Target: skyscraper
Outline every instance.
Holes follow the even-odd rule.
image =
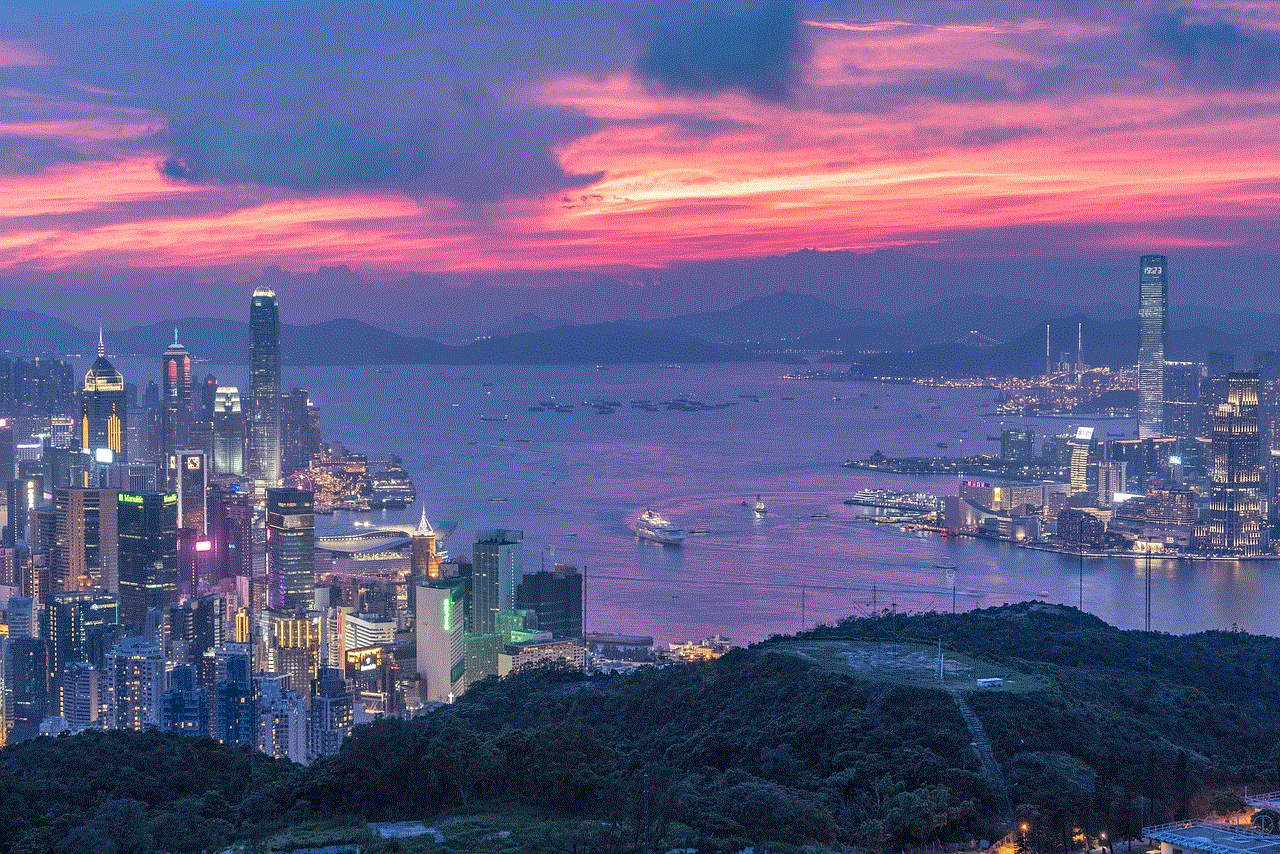
[[[199,537],[206,536],[208,528],[207,495],[208,480],[206,455],[203,451],[191,450],[176,450],[170,455],[168,464],[170,470],[168,480],[172,490],[178,497],[178,523],[180,528],[190,528]]]
[[[583,607],[582,590],[583,578],[577,567],[565,564],[554,564],[551,570],[543,569],[537,572],[524,574],[517,588],[515,606],[519,610],[529,609],[537,614],[538,630],[552,633],[554,638],[581,638],[583,634]]]
[[[1162,255],[1143,255],[1140,262],[1139,311],[1139,345],[1138,364],[1140,401],[1138,427],[1140,438],[1151,438],[1161,436],[1164,426],[1163,406],[1164,390],[1164,364],[1167,335],[1167,258]]]
[[[414,585],[416,653],[417,672],[426,682],[425,699],[431,702],[449,702],[465,688],[465,668],[464,607],[467,580],[454,578],[441,580],[423,580]]]
[[[213,474],[240,476],[244,474],[245,422],[238,388],[225,386],[217,388],[213,409]]]
[[[125,385],[122,375],[105,356],[105,349],[100,328],[97,358],[84,377],[81,406],[81,449],[91,455],[102,449],[109,449],[118,461],[126,458],[127,411]],[[0,479],[7,480],[13,477],[12,471],[7,476],[0,471]]]
[[[281,379],[278,307],[274,290],[264,285],[255,290],[251,300],[250,319],[250,400],[249,423],[249,478],[266,486],[278,486],[281,477]]]
[[[191,357],[187,350],[178,340],[178,331],[175,327],[173,344],[162,354],[162,378],[161,425],[163,461],[172,452],[187,445],[192,414],[192,392]]]
[[[312,682],[308,729],[308,758],[312,760],[336,754],[342,742],[352,729],[354,718],[354,695],[347,686],[341,668],[321,668],[317,679]]]
[[[51,582],[54,590],[67,591],[96,587],[114,590],[118,584],[117,491],[105,489],[59,488],[54,490],[55,538],[48,555]]]
[[[1210,509],[1208,529],[1208,547],[1212,550],[1247,554],[1259,552],[1265,544],[1262,525],[1258,395],[1259,380],[1257,373],[1232,373],[1227,376],[1226,398],[1219,402],[1213,417],[1210,476]]]
[[[314,496],[312,492],[288,487],[268,488],[266,501],[268,603],[271,608],[292,611],[311,603],[315,581],[315,559]]]
[[[117,506],[119,549],[119,594],[121,623],[140,633],[144,627],[148,610],[152,608],[168,609],[178,601],[177,514],[177,495],[153,493],[119,493]]]
[[[1164,435],[1177,438],[1184,451],[1199,437],[1204,435],[1204,406],[1202,402],[1200,388],[1205,365],[1195,362],[1166,361],[1164,376]]]
[[[490,634],[496,632],[496,615],[514,610],[516,587],[522,574],[522,531],[498,529],[478,532],[473,548],[472,599],[471,631],[476,634]]]
[[[131,637],[122,641],[107,654],[108,701],[107,728],[141,730],[159,727],[162,722],[161,701],[165,685],[165,658],[160,646],[141,637]]]

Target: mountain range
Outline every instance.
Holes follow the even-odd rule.
[[[297,364],[463,364],[506,363],[715,362],[784,358],[799,351],[825,352],[829,361],[858,363],[862,372],[873,375],[917,375],[925,373],[1033,375],[1044,369],[1044,324],[1052,325],[1051,357],[1075,352],[1076,323],[1082,324],[1086,363],[1120,367],[1135,362],[1137,323],[1132,308],[1114,303],[1082,308],[1029,299],[966,297],[892,314],[868,310],[849,310],[808,294],[781,291],[751,298],[722,311],[698,312],[664,318],[573,324],[527,311],[493,327],[489,333],[461,346],[394,332],[346,317],[308,325],[281,325],[281,348],[286,362]],[[1170,358],[1202,359],[1208,349],[1230,350],[1243,356],[1279,344],[1280,318],[1251,312],[1176,305],[1171,308]],[[245,322],[205,317],[189,317],[107,333],[109,352],[133,355],[157,355],[169,345],[177,327],[179,339],[198,358],[231,365],[247,361],[248,330]],[[69,352],[92,353],[97,332],[84,330],[56,317],[30,311],[0,310],[0,350],[51,355]],[[1177,325],[1177,318],[1195,319],[1196,325]]]

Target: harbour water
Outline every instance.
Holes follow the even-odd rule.
[[[424,504],[430,518],[458,522],[448,548],[468,554],[476,530],[500,526],[524,530],[526,569],[558,560],[584,567],[586,630],[655,635],[659,643],[720,633],[742,643],[879,608],[950,610],[973,608],[1035,598],[1076,605],[1126,629],[1144,626],[1146,562],[1120,559],[1085,559],[1030,550],[988,541],[941,538],[853,520],[867,510],[841,503],[860,489],[877,486],[954,494],[954,479],[886,475],[841,468],[840,462],[880,451],[889,456],[959,454],[997,451],[985,436],[999,434],[994,390],[787,380],[782,365],[736,364],[699,366],[496,366],[284,367],[285,388],[304,387],[320,408],[324,436],[377,459],[399,454],[417,486],[420,504],[404,510],[319,518],[321,526],[342,526],[354,521],[413,523]],[[1280,635],[1280,565],[1266,563],[1152,560],[1152,628],[1177,633],[1233,628]],[[636,541],[630,525],[647,506],[701,534],[690,534],[681,548]],[[141,387],[158,374],[158,361],[121,358],[115,364]],[[248,385],[244,366],[196,365],[199,377],[211,372],[225,384]],[[668,410],[660,403],[680,396],[731,406],[694,412]],[[1042,435],[1066,430],[1066,420],[1016,419]],[[1133,420],[1084,420],[1104,433],[1133,433]],[[528,411],[548,399],[577,405],[573,412]],[[582,403],[599,399],[623,404],[608,415]],[[658,412],[630,408],[632,399],[659,402]],[[761,519],[750,508],[759,493],[769,509]],[[954,564],[953,581],[940,565]]]

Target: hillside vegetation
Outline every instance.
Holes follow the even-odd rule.
[[[859,849],[880,852],[929,843],[992,839],[1003,833],[1004,791],[984,776],[956,702],[946,691],[866,678],[774,649],[775,640],[706,663],[589,679],[561,670],[536,671],[478,685],[455,704],[410,721],[390,720],[357,729],[338,755],[306,769],[202,741],[150,733],[106,733],[47,739],[0,750],[0,853],[214,851],[240,839],[260,843],[294,825],[416,819],[444,828],[444,850],[633,851],[682,847],[727,852],[758,844],[773,850]],[[1277,789],[1280,734],[1280,640],[1218,631],[1183,637],[1121,631],[1068,608],[1028,603],[962,614],[886,615],[817,628],[805,639],[938,643],[969,658],[1035,676],[1035,690],[965,692],[991,740],[1017,819],[1031,826],[1029,845],[1042,850],[1071,848],[1074,831],[1115,839],[1135,835],[1143,824],[1228,803],[1214,795],[1236,784]],[[442,850],[429,836],[367,844],[365,850]],[[449,835],[463,827],[509,827],[515,834]]]

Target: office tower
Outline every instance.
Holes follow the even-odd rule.
[[[102,452],[108,450],[112,458],[124,461],[128,455],[126,441],[128,417],[124,378],[106,357],[100,329],[97,357],[84,377],[81,402],[81,426],[80,447],[85,452],[103,459]]]
[[[213,737],[224,744],[256,746],[257,703],[251,676],[249,644],[225,644],[216,654],[218,675],[215,696]]]
[[[96,727],[99,718],[101,690],[99,669],[93,664],[83,661],[76,661],[67,664],[61,674],[61,714],[66,720],[67,724],[73,731],[83,729]]]
[[[169,686],[163,693],[161,700],[161,730],[199,737],[209,737],[209,703],[208,692],[197,682],[195,669],[190,665],[181,665],[174,668],[169,674]]]
[[[217,567],[217,579],[210,579],[216,583],[224,579],[251,578],[253,566],[253,509],[247,495],[223,488],[213,488],[209,494],[209,506],[210,516],[209,537],[212,543]]]
[[[470,631],[477,634],[489,634],[496,632],[496,615],[501,612],[508,612],[514,609],[514,595],[522,570],[522,531],[497,529],[478,532],[473,551],[472,590],[472,615]]]
[[[175,450],[168,457],[169,475],[167,479],[170,489],[178,497],[178,527],[193,530],[199,538],[206,537],[208,527],[207,495],[208,483],[207,460],[205,452],[200,450]]]
[[[1139,345],[1138,364],[1140,400],[1138,426],[1140,439],[1160,436],[1164,426],[1163,406],[1164,384],[1164,363],[1167,338],[1167,257],[1160,255],[1143,255],[1140,262],[1139,307]]]
[[[315,561],[314,496],[311,492],[288,487],[268,488],[266,502],[268,603],[271,608],[293,612],[301,607],[309,607],[315,582]]]
[[[347,686],[341,669],[327,667],[321,669],[318,677],[312,683],[308,727],[308,760],[313,761],[323,756],[335,755],[344,739],[351,731],[354,720],[354,695]]]
[[[1069,483],[1071,495],[1089,491],[1096,467],[1097,456],[1096,443],[1093,437],[1094,427],[1079,426],[1070,442],[1069,473]]]
[[[1033,462],[1035,458],[1035,431],[1031,429],[1005,428],[1001,432],[1000,443],[1002,459],[1008,462],[1023,463]]]
[[[43,488],[39,478],[21,477],[9,482],[6,487],[8,517],[4,532],[3,545],[7,548],[16,548],[19,543],[30,544],[35,511],[43,499]]]
[[[161,726],[161,699],[165,685],[165,656],[162,648],[150,640],[140,637],[129,637],[117,644],[107,655],[106,672],[108,680],[108,696],[106,728],[140,730],[155,728]]]
[[[1262,522],[1258,403],[1258,374],[1233,372],[1228,375],[1225,399],[1219,402],[1212,423],[1210,462],[1210,506],[1207,544],[1210,550],[1249,554],[1260,552],[1265,544]]]
[[[208,373],[199,385],[199,392],[195,397],[193,412],[193,420],[208,423],[212,422],[219,384],[217,378]]]
[[[554,564],[551,570],[543,569],[537,572],[524,574],[516,591],[515,610],[532,610],[536,615],[538,630],[551,633],[554,638],[582,638],[583,620],[582,576],[577,567],[565,564]]]
[[[414,585],[416,653],[417,674],[427,683],[423,698],[429,702],[442,703],[450,702],[465,689],[465,655],[464,618],[466,580],[456,578],[420,582]]]
[[[1219,403],[1227,398],[1227,379],[1230,373],[1235,371],[1235,354],[1228,351],[1207,351],[1205,361],[1205,373],[1201,385],[1201,398],[1204,411],[1205,437],[1212,431],[1212,421]]]
[[[1105,460],[1097,463],[1097,482],[1098,504],[1102,507],[1109,507],[1114,501],[1115,493],[1127,493],[1127,475],[1125,462],[1116,460]]]
[[[410,540],[410,584],[422,583],[437,580],[441,577],[441,566],[444,555],[439,552],[436,534],[427,519],[425,506],[422,510],[420,521]],[[414,597],[410,596],[410,607],[416,607]]]
[[[22,595],[10,596],[6,609],[6,621],[9,638],[29,638],[38,637],[38,610],[33,597]]]
[[[290,677],[290,684],[309,685],[316,676],[321,662],[323,620],[318,615],[299,617],[286,617],[273,615],[273,669]]]
[[[319,421],[319,410],[310,403],[307,390],[296,388],[282,397],[282,475],[309,470],[310,461],[320,450]]]
[[[55,537],[48,554],[52,590],[66,591],[97,587],[113,590],[118,586],[117,542],[117,491],[108,489],[59,488],[54,490]]]
[[[217,388],[213,409],[213,469],[215,474],[240,476],[244,475],[245,424],[238,387],[225,386]]]
[[[166,610],[178,602],[177,535],[177,495],[154,493],[120,493],[117,501],[119,554],[119,597],[122,623],[140,632],[145,626],[148,609],[155,608]]]
[[[44,470],[44,491],[51,494],[57,487],[85,487],[90,485],[89,476],[92,458],[77,447],[73,448],[52,445],[46,446],[42,454],[42,463]]]
[[[17,477],[17,468],[16,447],[14,433],[14,419],[0,417],[0,489]]]
[[[119,623],[119,611],[116,597],[105,591],[86,591],[49,593],[39,616],[41,637],[47,646],[52,714],[68,715],[59,702],[65,668],[73,662],[86,662],[101,666],[105,639],[114,639]]]
[[[1205,435],[1204,408],[1201,395],[1201,380],[1205,373],[1203,364],[1195,362],[1165,361],[1164,434],[1178,439],[1185,452],[1197,438]]]
[[[1254,370],[1259,376],[1259,411],[1261,450],[1263,459],[1267,459],[1272,449],[1280,449],[1280,350],[1268,350],[1254,355]]]
[[[192,394],[191,357],[186,349],[178,340],[178,331],[175,327],[173,344],[162,355],[162,403],[161,410],[162,428],[162,460],[176,450],[187,446],[192,412]]]
[[[248,476],[257,483],[267,486],[277,486],[281,480],[281,366],[279,340],[279,318],[275,292],[270,287],[260,286],[253,293],[250,311],[250,366],[249,449]]]
[[[33,637],[20,637],[9,640],[11,684],[13,707],[12,728],[8,743],[18,743],[35,737],[39,732],[40,723],[47,714],[49,699],[49,689],[46,645],[41,639]]]

